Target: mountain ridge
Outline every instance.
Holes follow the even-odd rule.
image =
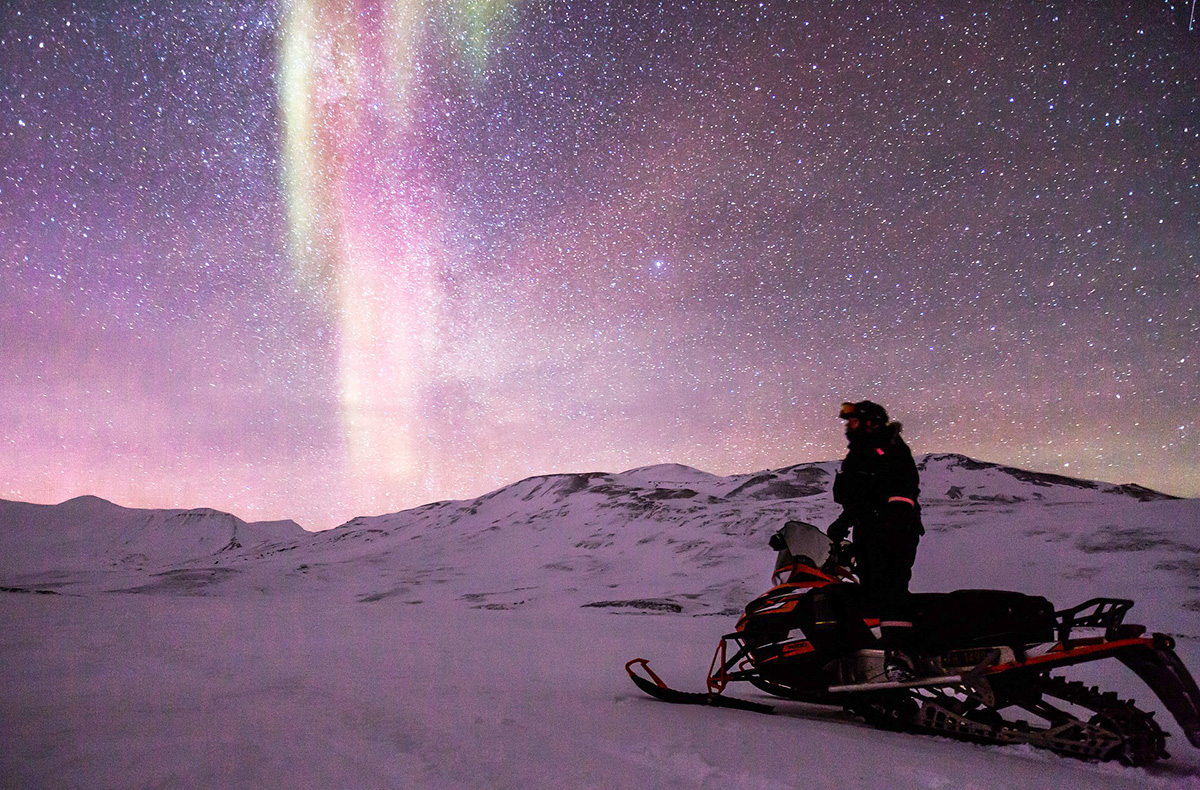
[[[590,472],[532,476],[472,499],[441,501],[390,514],[359,517],[323,532],[306,532],[291,522],[246,522],[209,509],[153,511],[122,508],[95,498],[77,498],[53,507],[0,502],[0,587],[68,592],[109,591],[208,595],[217,590],[263,590],[276,585],[349,597],[360,602],[420,603],[443,599],[474,608],[502,609],[529,606],[592,606],[624,611],[712,614],[736,611],[761,585],[772,561],[766,538],[790,518],[826,526],[840,510],[829,494],[837,462],[815,462],[722,477],[674,463],[639,467],[618,473]],[[927,531],[914,573],[914,585],[1013,587],[1013,579],[980,573],[979,545],[1007,535],[1028,537],[1045,546],[1022,567],[1022,586],[1051,591],[1064,576],[1111,581],[1122,595],[1138,589],[1118,573],[1098,570],[1097,558],[1121,551],[1157,578],[1181,579],[1196,563],[1184,525],[1199,521],[1200,500],[1183,500],[1111,484],[1029,473],[951,453],[921,455],[923,515]],[[41,514],[33,530],[13,524],[13,512]],[[83,511],[106,514],[109,521],[79,522],[68,517]]]

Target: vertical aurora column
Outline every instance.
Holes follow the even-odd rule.
[[[444,269],[447,208],[422,142],[423,113],[418,62],[424,31],[448,29],[431,23],[443,9],[430,3],[380,0],[289,0],[285,3],[278,86],[283,119],[285,172],[291,255],[298,280],[323,302],[338,331],[340,398],[350,495],[356,506],[380,510],[416,504],[430,496],[436,445],[423,426],[423,397],[437,374],[437,343],[444,310],[439,274]],[[446,39],[470,45],[469,58],[481,58],[479,40],[451,34]]]

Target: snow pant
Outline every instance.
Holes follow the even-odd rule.
[[[882,644],[885,650],[898,651],[914,655],[916,643],[913,628],[913,607],[908,587],[920,537],[920,523],[896,523],[893,519],[865,519],[855,527],[854,542],[857,574],[861,583],[865,615],[879,618]]]

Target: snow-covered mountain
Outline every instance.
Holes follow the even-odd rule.
[[[155,783],[278,786],[710,786],[793,786],[798,774],[835,779],[820,757],[822,751],[859,753],[873,770],[835,778],[842,787],[941,786],[1029,786],[1183,784],[1200,787],[1200,759],[1182,737],[1172,738],[1173,761],[1147,769],[1092,766],[1017,748],[984,747],[877,732],[836,713],[789,710],[783,718],[676,708],[641,697],[620,671],[625,659],[644,654],[681,686],[701,684],[715,643],[744,604],[768,585],[774,554],[765,544],[771,532],[793,517],[823,526],[837,514],[829,492],[836,463],[817,463],[722,478],[679,465],[529,478],[475,499],[436,503],[399,513],[358,518],[325,533],[306,533],[290,521],[249,524],[217,511],[134,511],[88,496],[53,506],[0,501],[0,609],[9,627],[0,638],[0,677],[22,679],[0,704],[0,770],[0,785],[136,786]],[[1130,619],[1176,636],[1184,662],[1200,670],[1200,500],[1175,499],[1137,486],[1117,486],[1008,468],[953,454],[920,457],[925,535],[914,572],[914,589],[1007,588],[1045,595],[1061,607],[1101,595],[1135,599]],[[1094,678],[1155,710],[1158,701],[1123,667],[1088,669]],[[745,744],[779,744],[783,774],[744,752]],[[327,751],[299,748],[297,729],[331,746]],[[926,776],[927,759],[959,767]],[[179,705],[200,706],[201,713],[180,717]],[[141,755],[134,769],[117,753]],[[110,720],[125,727],[101,736]]]
[[[825,525],[839,512],[829,493],[836,463],[817,463],[722,478],[680,465],[659,465],[617,473],[560,474],[528,478],[476,499],[440,502],[393,514],[358,518],[324,533],[306,533],[290,521],[249,524],[213,510],[167,511],[125,509],[91,496],[52,507],[0,501],[0,584],[10,587],[35,586],[65,592],[138,588],[167,571],[220,569],[222,584],[244,575],[252,585],[276,584],[349,593],[360,600],[455,600],[479,608],[507,609],[536,603],[699,614],[736,611],[763,586],[772,557],[765,540],[789,518]],[[914,588],[934,590],[965,586],[1016,587],[1056,599],[1081,586],[1114,595],[1132,595],[1154,579],[1168,586],[1195,574],[1200,538],[1197,501],[1176,499],[1138,486],[1118,486],[1009,468],[956,455],[921,456],[923,514],[927,528],[914,578]],[[1182,586],[1179,621],[1200,636],[1200,593]],[[1016,563],[996,561],[1026,550]]]
[[[0,579],[38,578],[43,574],[70,574],[84,569],[95,571],[110,569],[154,569],[193,562],[203,562],[222,553],[240,550],[283,539],[300,537],[306,533],[293,521],[247,523],[230,514],[208,509],[176,510],[135,509],[122,507],[94,496],[83,496],[52,506],[0,500]]]

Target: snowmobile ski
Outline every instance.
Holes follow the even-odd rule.
[[[626,671],[639,689],[660,700],[676,704],[692,704],[731,708],[766,714],[773,713],[774,706],[725,696],[715,693],[684,692],[669,687],[649,668],[647,660],[638,657],[626,663]],[[643,678],[634,669],[634,665],[640,665],[650,679]]]

